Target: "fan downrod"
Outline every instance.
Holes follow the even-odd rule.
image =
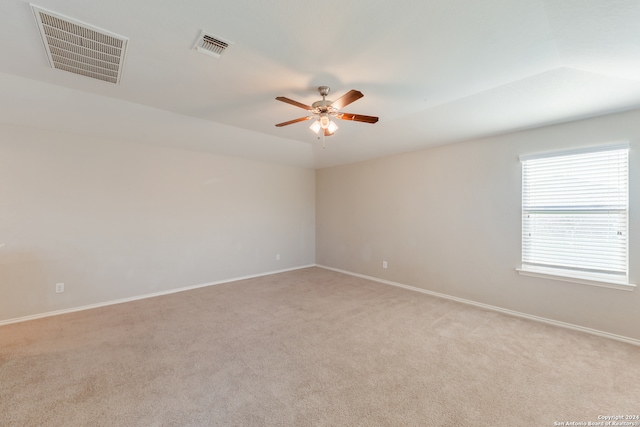
[[[326,97],[330,91],[330,87],[326,86],[319,86],[318,91],[323,99],[319,101],[314,102],[312,105],[315,114],[319,114],[324,113],[334,114],[337,110],[330,105],[334,102],[326,99]]]

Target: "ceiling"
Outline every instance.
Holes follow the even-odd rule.
[[[29,1],[1,0],[0,9],[0,123],[106,137],[139,143],[185,148],[306,167],[318,168],[640,107],[640,2],[633,0],[409,0],[393,2],[379,0],[323,1],[277,0],[270,2],[251,0],[218,1],[214,0],[33,0],[33,4],[130,39],[122,79],[117,85],[50,68]],[[307,115],[304,110],[273,99],[282,95],[309,105],[319,99],[317,85],[331,86],[330,99],[335,99],[353,88],[365,95],[343,111],[381,117],[377,124],[338,121],[339,130],[326,140],[326,150],[305,121],[277,129],[275,124]],[[220,59],[202,54],[192,48],[202,29],[232,43]]]

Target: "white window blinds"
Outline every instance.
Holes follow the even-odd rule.
[[[602,274],[613,275],[623,279],[627,277],[628,183],[628,144],[586,150],[560,153],[549,155],[522,157],[523,198],[522,203],[522,267],[548,267],[575,271],[581,274]]]

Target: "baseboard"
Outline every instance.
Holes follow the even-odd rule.
[[[322,265],[316,264],[317,267],[349,275],[405,289],[425,294],[436,297],[450,300],[502,313],[513,316],[548,324],[585,333],[615,340],[638,346],[640,346],[640,340],[585,327],[555,320],[545,318],[490,305],[431,291],[424,289],[391,281],[335,268]]]
[[[312,267],[316,266],[312,264],[308,265],[273,271],[257,274],[238,277],[212,282],[189,286],[178,288],[147,294],[88,305],[37,314],[0,321],[0,326],[48,317],[60,315],[118,304],[181,292],[227,283],[266,276],[291,271]]]

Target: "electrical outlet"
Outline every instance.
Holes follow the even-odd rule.
[[[280,254],[276,254],[276,260],[279,261],[280,259]]]
[[[55,288],[55,292],[58,293],[63,293],[64,291],[64,283],[56,283]]]
[[[382,266],[385,270],[387,267],[387,262],[386,260],[382,262]]]

